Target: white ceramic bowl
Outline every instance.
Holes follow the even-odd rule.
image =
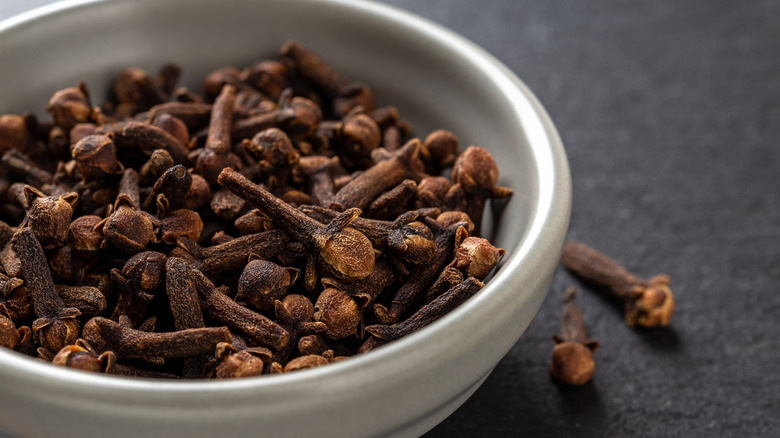
[[[0,23],[0,113],[33,111],[40,114],[53,91],[86,80],[96,102],[102,102],[110,82],[123,67],[138,66],[153,72],[169,60],[184,66],[183,83],[197,89],[205,73],[224,65],[242,66],[258,59],[275,56],[283,42],[292,38],[312,48],[346,76],[373,85],[381,102],[395,104],[421,137],[440,127],[457,133],[463,146],[478,144],[493,152],[501,170],[500,183],[516,192],[500,216],[488,212],[485,231],[497,245],[508,250],[499,271],[479,294],[445,317],[417,333],[368,354],[324,367],[290,374],[229,381],[177,382],[120,378],[80,372],[46,364],[0,349],[0,432],[16,437],[109,436],[115,438],[136,436],[223,437],[233,436],[320,437],[418,436],[444,419],[471,395],[527,328],[548,292],[569,221],[571,190],[567,160],[555,128],[536,98],[513,73],[480,48],[440,26],[394,8],[362,1],[324,0],[132,0],[100,1],[79,0],[59,3]]]

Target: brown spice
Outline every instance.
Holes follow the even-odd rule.
[[[172,332],[148,332],[125,327],[118,323],[102,317],[96,317],[92,320],[101,334],[105,339],[119,358],[123,359],[158,357],[164,359],[182,357],[191,357],[207,353],[213,350],[219,342],[231,342],[230,331],[225,327],[213,327],[189,329]]]
[[[356,280],[367,277],[374,265],[374,253],[370,241],[361,233],[348,226],[351,221],[360,214],[360,210],[356,209],[346,211],[325,226],[279,200],[259,186],[253,184],[240,174],[232,169],[224,169],[220,175],[219,183],[251,202],[299,241],[309,246],[315,252],[310,255],[310,259],[318,262],[319,268],[328,274],[346,280]],[[307,285],[314,286],[307,280]],[[306,273],[310,277],[314,274]]]
[[[366,327],[366,331],[379,338],[385,340],[394,340],[412,333],[434,322],[478,292],[484,286],[483,282],[471,277],[460,283],[454,286],[446,292],[421,308],[407,319],[399,323],[392,325],[373,325]]]
[[[587,338],[582,312],[576,301],[576,289],[568,288],[565,295],[560,335],[554,337],[555,346],[553,350],[550,371],[551,375],[560,382],[571,385],[583,385],[590,380],[595,370],[595,363],[592,355],[599,347],[598,341]]]
[[[51,274],[42,248],[31,229],[27,227],[20,230],[14,235],[15,249],[20,258],[22,275],[26,285],[32,296],[36,320],[32,324],[33,334],[38,339],[41,346],[52,352],[58,351],[65,345],[73,344],[78,337],[79,329],[79,322],[77,318],[80,314],[79,310],[73,307],[65,307],[64,303],[56,292]]]
[[[625,321],[631,327],[639,326],[648,328],[668,326],[674,311],[674,297],[668,285],[671,281],[668,275],[662,274],[657,275],[645,280],[638,277],[619,264],[602,253],[580,242],[569,240],[564,243],[561,260],[566,268],[585,281],[594,285],[610,293],[624,304]]]

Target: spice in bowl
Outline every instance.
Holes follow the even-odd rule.
[[[153,77],[137,67],[123,70],[115,81],[111,98],[101,107],[93,106],[86,83],[54,93],[47,107],[50,123],[31,115],[5,115],[0,118],[0,145],[3,153],[0,180],[0,340],[3,346],[65,367],[126,376],[197,379],[242,377],[288,372],[325,365],[371,350],[429,325],[478,292],[505,252],[479,235],[486,200],[511,197],[511,190],[498,186],[498,165],[487,150],[473,145],[460,152],[457,136],[449,130],[434,131],[421,141],[393,106],[377,107],[373,89],[339,74],[308,48],[288,41],[276,59],[263,60],[244,68],[222,67],[205,77],[202,94],[176,85],[182,69],[170,64]]]

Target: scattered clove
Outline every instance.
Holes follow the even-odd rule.
[[[550,372],[553,377],[560,382],[571,385],[583,385],[590,380],[595,370],[595,363],[593,359],[593,354],[599,347],[598,341],[587,338],[582,311],[576,301],[576,288],[568,288],[565,293],[561,329],[561,334],[554,337],[555,346],[553,350]]]
[[[564,244],[561,260],[566,268],[586,282],[594,285],[608,292],[623,303],[625,320],[630,327],[638,326],[649,328],[668,326],[674,311],[674,297],[669,287],[670,279],[666,274],[660,274],[644,280],[631,273],[624,267],[602,253],[578,241],[569,240]]]

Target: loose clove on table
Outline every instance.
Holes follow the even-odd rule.
[[[201,93],[176,85],[182,69],[168,64],[155,76],[135,67],[120,72],[107,102],[95,107],[86,83],[55,92],[47,105],[50,121],[30,114],[0,115],[0,346],[62,366],[107,374],[160,378],[233,378],[287,372],[320,366],[366,352],[427,326],[478,292],[505,252],[479,236],[485,200],[510,197],[511,190],[498,186],[498,165],[487,150],[473,145],[460,152],[456,134],[440,129],[419,140],[394,106],[377,107],[374,90],[337,72],[311,50],[288,41],[277,56],[240,69],[228,65],[206,76]]]

